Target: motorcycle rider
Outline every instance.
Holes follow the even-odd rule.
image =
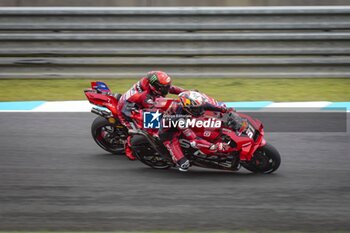
[[[186,90],[172,85],[171,84],[171,77],[163,71],[151,71],[144,77],[132,86],[126,93],[122,95],[118,103],[117,109],[117,113],[120,120],[123,125],[125,125],[129,129],[133,129],[130,123],[131,119],[131,113],[133,109],[138,108],[138,109],[151,108],[153,107],[155,98],[164,97],[169,93],[177,95]],[[125,144],[125,152],[127,157],[131,160],[135,160],[130,145],[130,137],[129,135]]]
[[[184,155],[181,149],[179,141],[179,137],[182,133],[186,139],[190,140],[191,146],[195,147],[203,152],[208,150],[213,153],[218,152],[225,153],[229,147],[229,145],[225,143],[218,143],[214,144],[206,140],[199,137],[194,133],[192,129],[183,127],[184,128],[179,127],[179,123],[177,128],[163,128],[161,127],[158,133],[160,139],[164,145],[170,153],[173,159],[173,161],[179,165],[179,171],[187,171],[190,166],[190,162]],[[190,115],[197,118],[202,116],[206,110],[211,111],[224,113],[235,111],[231,108],[227,108],[222,106],[216,106],[211,104],[206,101],[206,97],[200,93],[193,91],[186,91],[179,94],[179,102],[174,102],[170,109],[166,113],[167,115],[180,116],[180,118],[174,118],[177,120],[182,120],[181,115]]]

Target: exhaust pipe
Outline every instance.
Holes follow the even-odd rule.
[[[102,110],[98,108],[94,107],[91,109],[92,114],[93,113],[96,114],[108,119],[109,118],[113,117],[112,113],[105,110]]]

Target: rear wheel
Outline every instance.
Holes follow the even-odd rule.
[[[275,171],[279,168],[281,162],[281,158],[279,152],[270,144],[266,144],[266,145],[260,148],[255,152],[253,157],[252,160],[247,163],[242,163],[242,166],[248,170],[253,172],[256,173],[262,173],[267,174],[271,173]]]
[[[120,138],[116,131],[115,125],[111,124],[108,120],[100,116],[94,120],[92,124],[91,129],[92,136],[95,142],[103,149],[111,153],[116,154],[122,154],[124,151],[124,140]]]

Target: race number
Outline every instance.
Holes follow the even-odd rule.
[[[246,133],[249,138],[253,138],[255,130],[250,124],[246,131]]]

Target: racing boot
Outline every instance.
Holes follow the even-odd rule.
[[[179,166],[179,171],[183,172],[187,172],[190,166],[190,163],[188,159],[184,157],[177,162]]]
[[[130,145],[130,141],[131,137],[129,136],[128,135],[127,142],[126,142],[124,147],[125,151],[125,154],[128,159],[133,161],[136,160],[135,156],[134,156]]]
[[[187,171],[190,166],[190,164],[189,160],[185,157],[181,149],[179,142],[177,138],[175,138],[171,141],[166,141],[162,143],[166,146],[172,157],[173,161],[179,165],[179,171],[183,171],[183,172]]]

